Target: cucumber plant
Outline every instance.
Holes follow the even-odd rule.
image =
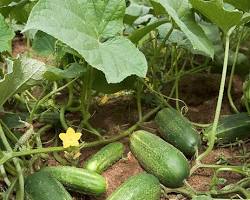
[[[241,59],[247,60],[246,47],[241,50],[241,44],[249,38],[250,4],[248,0],[175,0],[107,0],[103,1],[79,0],[17,0],[13,1],[3,0],[0,4],[0,136],[0,181],[4,183],[8,189],[0,192],[2,199],[14,198],[21,200],[30,195],[33,199],[45,197],[36,183],[38,179],[51,183],[56,193],[54,198],[72,199],[55,178],[62,182],[68,189],[89,195],[98,195],[106,191],[106,182],[100,173],[121,157],[124,150],[122,145],[114,142],[130,135],[130,149],[146,171],[154,176],[145,173],[131,178],[112,194],[108,199],[122,199],[131,193],[131,199],[160,199],[160,180],[163,196],[172,193],[179,193],[194,199],[208,199],[225,195],[231,198],[233,193],[249,199],[249,153],[244,151],[242,165],[218,164],[203,164],[203,160],[213,149],[218,140],[227,144],[233,142],[244,145],[237,140],[247,138],[247,131],[249,126],[247,113],[243,113],[233,99],[232,90],[234,74],[240,69],[238,64]],[[188,106],[180,97],[180,81],[182,77],[201,72],[213,71],[214,64],[223,65],[218,99],[213,123],[205,131],[208,147],[202,154],[199,150],[201,141],[193,127],[182,115]],[[89,122],[94,114],[92,107],[101,96],[107,97],[126,89],[135,99],[138,112],[138,121],[128,129],[114,136],[106,136]],[[195,190],[185,181],[199,168],[210,168],[215,171],[210,185],[211,189],[205,194]],[[12,57],[11,45],[17,29],[12,25],[16,23],[26,26],[22,31],[26,38],[32,38],[32,47],[25,56]],[[142,127],[144,122],[152,118],[159,111],[156,121],[161,131],[161,135],[169,144],[153,134],[143,131],[133,132]],[[227,90],[227,96],[232,109],[236,114],[220,120],[221,110],[229,64],[231,69]],[[241,181],[225,186],[222,191],[219,186],[224,183],[220,176],[223,171],[238,173],[244,177]],[[85,148],[107,145],[90,159],[82,168],[79,157]],[[59,130],[77,126],[78,137],[74,137],[75,131],[65,133],[62,147],[58,140]],[[249,114],[249,81],[247,80],[244,87],[243,102]],[[51,152],[55,160],[65,166],[43,168],[50,156]],[[143,115],[144,107],[146,103],[155,108]],[[183,154],[195,159],[193,167],[189,169],[190,164]],[[45,57],[45,62],[33,58],[38,55]],[[53,176],[35,178],[45,172]],[[165,84],[170,87],[169,95],[165,91]],[[90,141],[78,140],[82,135]],[[76,116],[77,120],[72,120],[68,114]],[[35,29],[34,38],[29,36]],[[192,123],[201,127],[208,125]],[[75,145],[68,147],[64,143]],[[171,165],[174,159],[176,165]],[[150,190],[150,194],[143,191]],[[217,61],[224,60],[223,64]],[[93,136],[89,138],[86,133]],[[105,98],[100,102],[106,102]],[[41,172],[35,172],[41,168]],[[63,156],[60,152],[65,152]]]

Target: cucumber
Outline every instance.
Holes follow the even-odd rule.
[[[160,200],[161,193],[161,189],[159,181],[156,177],[150,174],[144,173],[140,173],[142,174],[136,175],[131,177],[126,181],[114,192],[111,195],[107,200]]]
[[[78,192],[84,194],[99,196],[100,195],[106,191],[106,181],[104,177],[94,172],[85,169],[73,167],[65,166],[59,166],[55,167],[47,167],[42,169],[43,172],[45,172],[49,173],[55,178],[68,188],[70,190]]]
[[[45,172],[37,172],[27,177],[25,181],[25,199],[28,200],[72,200],[72,198],[70,195],[59,181],[58,181],[49,174]]]
[[[168,187],[175,188],[183,185],[183,181],[189,176],[189,166],[188,161],[181,151],[176,148],[159,137],[150,133],[146,131],[141,130],[133,133],[130,138],[130,148],[133,154],[137,159],[144,169],[149,173],[155,175],[159,179],[161,183]]]
[[[43,113],[39,115],[38,114],[38,118],[39,122],[44,123],[54,124],[58,124],[60,121],[60,116],[59,112],[45,112]]]
[[[187,156],[190,157],[194,155],[196,151],[200,146],[201,144],[201,140],[200,136],[195,130],[187,119],[181,115],[178,111],[172,108],[165,108],[160,111],[156,114],[155,121],[160,130],[160,134],[163,138],[163,139],[171,144],[181,151]]]
[[[225,144],[235,142],[235,141],[250,138],[250,116],[246,113],[237,113],[239,114],[234,114],[223,118],[221,119],[220,120],[218,124],[216,138],[217,136],[216,142],[218,143]],[[212,125],[205,130],[204,134],[205,138],[207,138],[209,133],[212,129]]]
[[[114,142],[107,145],[101,149],[89,159],[85,162],[84,167],[86,169],[91,170],[89,171],[94,171],[100,174],[104,171],[115,162],[119,160],[122,156],[124,152],[124,147],[122,143],[118,142]]]

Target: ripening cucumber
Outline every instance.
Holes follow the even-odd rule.
[[[124,146],[122,143],[118,142],[114,142],[107,145],[102,148],[95,154],[89,159],[85,162],[84,167],[84,168],[89,170],[94,171],[100,174],[104,171],[115,162],[119,160],[122,156],[124,152]]]
[[[133,133],[130,138],[130,148],[133,154],[137,159],[144,169],[149,173],[153,174],[159,179],[161,183],[168,187],[174,188],[182,186],[183,182],[189,175],[189,165],[188,161],[181,151],[176,148],[159,137],[153,134],[142,130],[140,130]]]
[[[187,156],[189,157],[193,156],[201,144],[201,140],[200,136],[187,119],[181,115],[178,111],[172,108],[165,108],[160,111],[156,114],[155,121],[160,130],[160,134],[163,138],[163,139],[171,144],[181,151]]]
[[[161,193],[161,189],[159,180],[154,176],[150,174],[144,173],[142,173],[131,177],[127,180],[110,195],[107,200],[160,200]]]
[[[216,133],[216,142],[218,143],[225,144],[235,142],[235,141],[250,138],[250,116],[246,113],[237,113],[239,114],[235,114],[228,116],[227,116],[219,120],[219,121]],[[212,129],[213,124],[205,130],[204,134],[205,138],[207,138],[209,133]]]
[[[100,195],[106,191],[106,181],[104,177],[94,172],[90,171],[86,169],[79,168],[66,166],[57,166],[55,167],[46,167],[41,170],[41,171],[49,173],[60,182],[70,190],[85,194],[98,196],[99,195]]]
[[[49,173],[43,172],[37,172],[25,178],[25,200],[72,200],[72,198],[70,195],[59,181],[52,177]]]

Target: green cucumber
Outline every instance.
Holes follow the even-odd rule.
[[[137,159],[144,169],[149,173],[153,174],[159,179],[161,183],[168,187],[174,188],[179,187],[183,185],[183,181],[189,176],[189,165],[188,161],[181,151],[176,148],[159,137],[150,133],[146,131],[141,130],[133,133],[130,138],[130,148],[133,154]]]
[[[237,113],[239,114],[235,114],[228,116],[227,116],[219,120],[219,123],[217,128],[216,141],[218,143],[225,144],[235,142],[235,141],[250,138],[250,116],[246,113]],[[208,133],[212,130],[212,125],[205,130],[204,135],[206,139],[208,137]]]
[[[104,177],[94,172],[85,169],[73,167],[65,166],[58,166],[54,167],[47,167],[42,169],[42,171],[50,173],[50,174],[64,185],[70,190],[78,192],[84,194],[93,195],[97,196],[100,195],[106,191],[106,181]]]
[[[156,114],[155,121],[160,130],[160,134],[163,138],[163,139],[171,144],[181,151],[187,156],[190,157],[194,155],[196,151],[200,146],[201,144],[201,140],[200,136],[195,130],[187,119],[181,115],[178,111],[172,108],[165,108],[160,111]]]
[[[85,162],[84,167],[86,169],[91,170],[89,171],[94,171],[100,174],[104,171],[115,162],[119,160],[122,156],[124,152],[124,147],[122,143],[118,142],[114,142],[107,145],[101,149],[89,159]]]
[[[131,177],[126,181],[114,192],[111,195],[107,200],[160,200],[161,193],[161,189],[159,181],[156,177],[150,174],[144,173],[140,173],[142,174],[136,175]]]
[[[45,112],[43,113],[39,115],[38,114],[38,118],[39,122],[53,124],[58,124],[60,121],[60,116],[59,112]]]
[[[72,200],[72,198],[70,195],[59,181],[54,178],[49,174],[45,172],[37,172],[27,177],[25,181],[25,199],[28,200]]]

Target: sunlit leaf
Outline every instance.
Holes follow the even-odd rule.
[[[26,58],[20,58],[22,59],[17,59],[12,62],[9,62],[8,71],[9,73],[5,75],[3,79],[0,80],[0,107],[11,97],[15,94],[23,91],[36,84],[40,81],[43,80],[43,73],[44,73],[46,69],[45,64],[37,60]]]
[[[182,31],[187,37],[190,41],[194,49],[194,50],[203,52],[207,55],[211,57],[215,56],[214,55],[214,50],[211,42],[210,42],[205,34],[199,25],[196,23],[194,15],[189,5],[189,4],[188,0],[174,0],[176,1],[168,0],[152,0],[153,7],[157,10],[157,12],[161,13],[164,11],[169,15]]]
[[[224,8],[223,0],[212,0],[208,1],[200,0],[190,0],[192,6],[202,14],[208,19],[219,27],[225,33],[226,33],[233,27],[239,24],[241,20],[243,13],[237,10],[228,10]]]
[[[127,39],[121,36],[123,28],[123,19],[125,12],[125,0],[107,0],[103,1],[81,0],[76,1],[60,0],[40,0],[36,5],[32,11],[24,31],[34,29],[40,30],[56,38],[78,52],[90,65],[104,73],[108,82],[111,83],[116,83],[120,82],[127,77],[134,74],[141,77],[145,77],[147,70],[147,63],[144,55]]]
[[[7,51],[11,52],[12,46],[12,39],[13,39],[15,35],[14,32],[8,25],[5,21],[3,16],[0,13],[0,52]]]

